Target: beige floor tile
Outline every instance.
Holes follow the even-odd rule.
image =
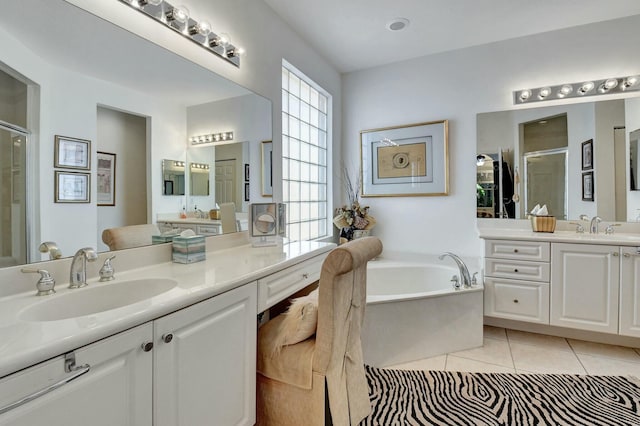
[[[484,338],[489,338],[502,340],[506,340],[507,338],[505,329],[503,328],[496,327],[484,325]]]
[[[507,334],[509,341],[524,344],[526,344],[553,350],[558,350],[571,351],[571,348],[565,339],[560,337],[546,335],[513,330],[507,330]]]
[[[578,357],[589,375],[610,375],[635,376],[636,378],[640,378],[640,363],[630,362],[597,356],[582,354],[578,354]]]
[[[447,356],[446,371],[476,372],[479,373],[515,373],[515,369],[470,359],[450,355]]]
[[[626,347],[603,344],[578,340],[568,339],[569,343],[573,349],[578,354],[584,354],[610,358],[625,361],[640,363],[640,356],[634,349]]]
[[[438,356],[409,362],[391,366],[384,368],[403,370],[444,370],[446,361],[446,355],[442,355]]]
[[[453,353],[451,354],[459,357],[502,366],[510,368],[515,368],[512,360],[508,342],[505,340],[490,339],[486,338],[485,337],[483,347]]]
[[[558,350],[551,349],[545,346],[532,346],[534,345],[511,342],[511,351],[516,370],[524,370],[532,372],[545,373],[552,374],[556,373],[567,374],[585,374],[585,371],[577,357],[572,351]]]

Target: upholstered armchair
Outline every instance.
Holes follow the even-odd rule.
[[[102,232],[102,241],[108,246],[111,251],[135,247],[150,245],[152,244],[152,235],[160,235],[159,227],[155,224],[142,224],[106,229]]]
[[[324,425],[332,421],[334,425],[357,425],[371,411],[363,361],[360,335],[366,301],[366,272],[367,262],[382,253],[382,244],[377,237],[368,237],[349,242],[332,250],[323,263],[319,283],[317,314],[317,328],[315,336],[298,343],[275,348],[284,314],[279,315],[260,328],[258,335],[257,425]]]

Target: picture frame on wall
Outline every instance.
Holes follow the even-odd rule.
[[[250,184],[249,182],[245,182],[244,185],[244,201],[250,201]]]
[[[98,151],[97,154],[97,206],[115,206],[116,186],[116,154],[114,153],[102,152]]]
[[[448,120],[427,122],[360,131],[361,157],[362,197],[423,196],[448,196]]]
[[[261,193],[263,197],[272,197],[273,193],[272,180],[273,179],[272,174],[273,155],[272,150],[272,141],[262,141],[261,146]]]
[[[249,182],[250,180],[250,165],[248,164],[244,164],[244,180],[245,182]]]
[[[582,143],[582,170],[588,170],[593,168],[593,139],[588,140]]]
[[[594,171],[589,171],[582,173],[582,201],[594,201]]]
[[[90,159],[91,141],[82,139],[56,135],[54,141],[54,167],[59,168],[90,170]]]
[[[90,203],[90,174],[88,173],[60,171],[55,171],[54,182],[55,180],[55,203]]]

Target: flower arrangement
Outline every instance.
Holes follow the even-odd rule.
[[[343,171],[344,186],[347,193],[348,200],[348,204],[336,209],[336,215],[333,220],[334,225],[341,230],[340,239],[348,241],[354,239],[355,231],[367,231],[373,228],[376,224],[375,218],[369,214],[369,206],[362,206],[359,201],[360,179],[354,181],[349,175],[345,167]]]

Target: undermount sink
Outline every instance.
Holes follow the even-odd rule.
[[[19,315],[20,319],[27,321],[53,321],[85,316],[118,308],[146,300],[170,290],[177,286],[177,281],[171,279],[155,278],[114,282],[105,285],[101,284],[73,290],[61,295],[45,296],[45,300],[32,305],[21,311]]]

